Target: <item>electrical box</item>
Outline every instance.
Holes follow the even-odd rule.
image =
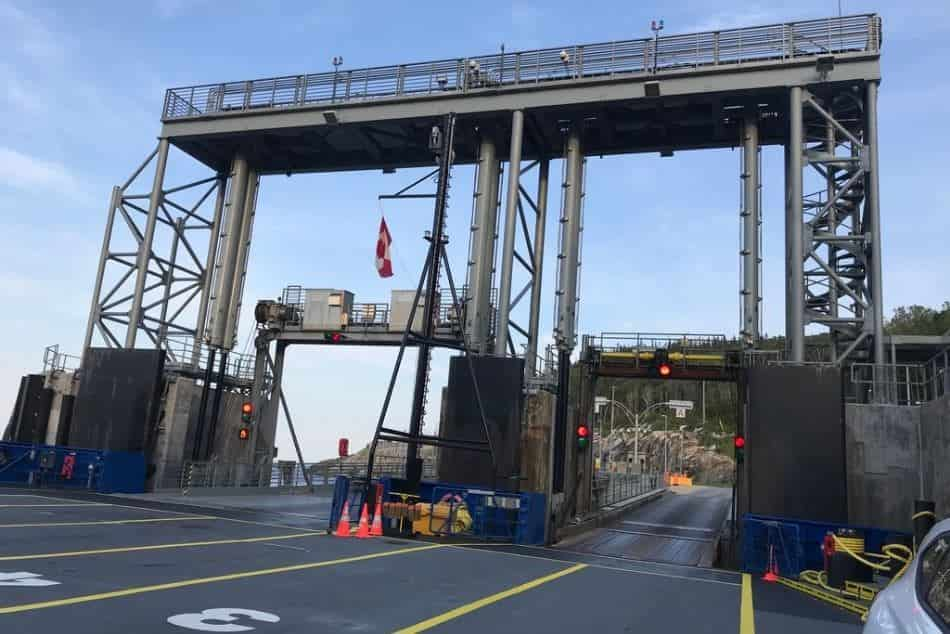
[[[416,290],[392,290],[391,294],[390,311],[389,332],[403,332],[408,322],[410,313],[412,309],[412,303],[416,293]],[[422,331],[423,318],[425,299],[421,293],[412,325],[412,330],[417,333]],[[440,295],[436,295],[436,302],[438,303]]]
[[[304,297],[304,307],[302,325],[303,330],[329,331],[345,329],[348,325],[349,317],[353,304],[353,293],[344,290],[326,289],[306,289]]]

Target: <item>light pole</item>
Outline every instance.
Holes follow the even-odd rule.
[[[639,412],[634,414],[623,404],[612,399],[610,399],[612,410],[614,405],[618,406],[634,424],[635,433],[634,444],[634,461],[639,470],[639,433],[640,429],[639,422],[639,417],[647,413],[651,410],[657,407],[670,405],[669,401],[660,402],[650,405]],[[613,419],[611,422],[611,435],[613,432]],[[609,449],[607,455],[609,462]],[[664,414],[664,420],[668,417]]]
[[[662,414],[664,421],[664,473],[669,473],[669,447],[668,424],[668,415]]]

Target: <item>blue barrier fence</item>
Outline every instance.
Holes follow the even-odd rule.
[[[437,515],[435,507],[441,504],[442,515],[448,510],[448,516],[430,522],[430,529],[434,534],[450,537],[469,537],[474,539],[532,545],[544,544],[545,520],[545,498],[544,494],[494,491],[460,485],[422,481],[418,492],[410,498],[427,507],[430,519]],[[330,531],[337,527],[345,500],[349,502],[349,518],[351,525],[358,521],[361,508],[365,499],[362,481],[352,485],[349,477],[339,476],[336,481],[330,515]],[[384,476],[380,481],[384,500],[399,499],[398,481]]]
[[[9,442],[0,442],[0,485],[18,485],[36,487],[89,490],[101,493],[144,493],[145,475],[144,454]]]
[[[908,534],[875,528],[746,514],[742,520],[742,570],[751,573],[764,573],[768,567],[770,546],[771,547],[781,576],[797,577],[802,570],[822,570],[824,565],[821,547],[826,534],[841,529],[852,529],[864,538],[866,552],[880,553],[885,543],[904,542],[911,538]]]

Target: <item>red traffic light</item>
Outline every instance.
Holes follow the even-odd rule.
[[[670,365],[666,363],[661,363],[658,367],[658,372],[661,377],[670,377],[672,370]]]
[[[243,427],[239,429],[239,439],[243,441],[248,439],[250,435],[250,432],[248,428],[244,427]]]
[[[325,332],[324,335],[324,340],[331,343],[339,343],[345,341],[346,337],[343,333],[339,332]]]
[[[589,434],[589,428],[585,425],[580,425],[577,429],[577,434],[579,438],[586,438]]]
[[[734,444],[737,449],[741,449],[744,448],[745,444],[745,440],[743,436],[736,436],[734,439]]]
[[[253,413],[253,404],[250,402],[244,402],[242,405],[242,414],[248,415]]]

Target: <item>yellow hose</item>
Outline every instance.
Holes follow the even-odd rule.
[[[850,548],[843,540],[836,535],[832,534],[836,547],[841,549],[853,558],[875,570],[884,571],[890,571],[890,567],[885,564],[875,563],[863,557]]]
[[[902,544],[886,544],[882,549],[885,555],[896,561],[904,563],[898,571],[892,578],[889,585],[901,577],[909,566],[913,558],[913,551],[908,547]]]

